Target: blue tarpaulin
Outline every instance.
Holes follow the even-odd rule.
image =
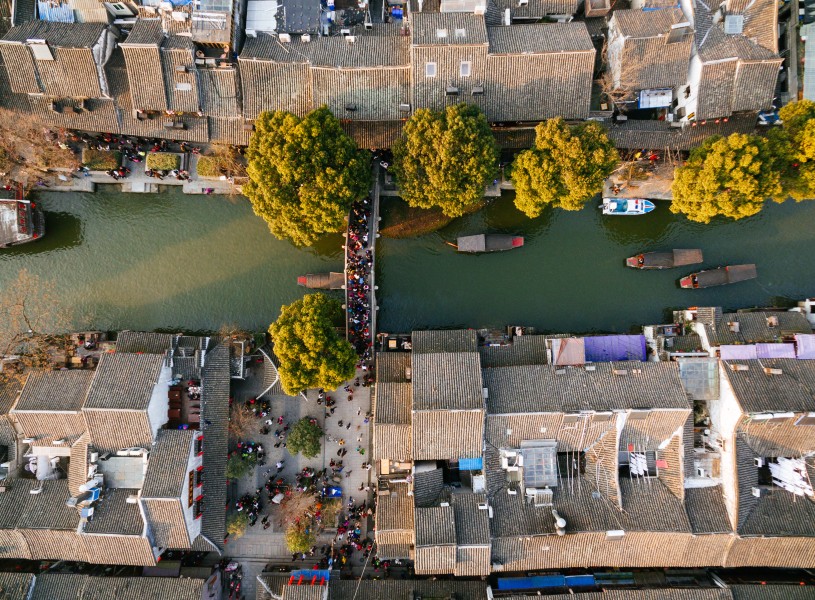
[[[310,583],[315,574],[317,576],[316,580],[318,584],[324,578],[327,582],[330,578],[330,570],[295,570],[291,572],[291,576],[297,581],[301,575],[304,577],[304,583]]]
[[[483,461],[481,457],[476,458],[463,458],[459,459],[459,471],[475,471],[482,470],[483,466]]]
[[[646,341],[644,335],[609,335],[607,336],[592,336],[584,338],[585,354],[586,361],[593,362],[626,361],[630,360],[637,361],[646,361]]]
[[[565,587],[566,578],[561,575],[554,575],[550,576],[519,577],[515,578],[499,578],[497,582],[499,590],[519,590],[549,588],[561,588]]]
[[[595,579],[593,575],[577,575],[573,576],[565,576],[566,586],[570,588],[585,587],[595,587]]]

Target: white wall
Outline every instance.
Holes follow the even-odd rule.
[[[203,517],[196,519],[194,517],[193,507],[188,506],[188,493],[189,471],[195,471],[202,463],[202,458],[195,455],[195,439],[201,432],[196,432],[191,445],[185,479],[182,487],[181,500],[185,520],[191,544],[201,532],[201,525]],[[208,474],[204,471],[204,478],[205,482],[203,488],[196,488],[193,494],[193,499],[200,494],[204,494],[204,490],[206,487],[206,479]],[[205,497],[205,510],[218,510],[211,503],[207,504]],[[207,443],[205,438],[204,443]]]
[[[687,80],[687,84],[680,87],[677,94],[678,102],[678,106],[685,108],[685,115],[680,121],[687,122],[688,120],[687,115],[691,114],[696,112],[698,104],[698,95],[702,68],[702,64],[700,59],[694,50],[693,56],[691,57]],[[684,88],[690,86],[690,95],[685,99]],[[703,342],[708,341],[704,338]],[[706,343],[703,347],[707,348]]]
[[[721,475],[725,503],[731,520],[731,524],[735,527],[737,514],[738,496],[738,482],[736,466],[735,429],[743,414],[725,371],[728,367],[720,362],[720,393],[719,400],[709,402],[709,408],[711,423],[710,428],[712,434],[724,440],[724,447],[721,451]]]
[[[609,67],[613,80],[615,88],[620,85],[621,73],[621,60],[624,42],[624,38],[619,32],[617,24],[616,16],[612,16],[609,25],[609,38],[607,50],[608,54],[607,58]]]
[[[148,419],[151,427],[153,440],[154,442],[158,431],[168,420],[169,399],[168,395],[169,387],[169,383],[172,378],[172,368],[164,365],[161,370],[158,381],[153,389],[152,395],[148,405]]]

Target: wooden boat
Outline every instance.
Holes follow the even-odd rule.
[[[690,274],[680,280],[680,287],[687,289],[698,289],[734,283],[753,279],[757,277],[756,264],[745,264],[743,265],[732,265]]]
[[[328,273],[308,274],[298,277],[297,281],[298,285],[313,289],[329,289],[333,290],[342,289],[345,283],[345,278],[343,273],[333,272]]]
[[[641,253],[626,259],[626,266],[639,269],[664,269],[703,263],[703,255],[701,249],[674,249],[670,251]]]
[[[507,234],[478,234],[480,235],[464,236],[458,237],[456,247],[459,252],[474,253],[495,252],[509,250],[524,246],[524,238],[520,236],[516,236]]]
[[[600,207],[604,215],[617,215],[621,216],[638,215],[642,215],[650,212],[655,209],[654,203],[649,200],[636,198],[628,199],[604,198]]]

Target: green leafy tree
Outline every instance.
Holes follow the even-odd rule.
[[[568,210],[579,210],[595,195],[602,191],[603,182],[615,168],[619,160],[619,156],[603,127],[593,121],[569,127],[560,117],[540,123],[536,128],[536,137],[534,147],[519,154],[512,165],[512,179],[516,189],[515,206],[531,218],[538,217],[547,205]]]
[[[287,529],[285,533],[285,541],[290,552],[297,553],[304,553],[309,551],[316,543],[316,536],[311,528],[296,524],[294,524]]]
[[[251,471],[252,467],[256,464],[256,460],[248,460],[237,454],[235,454],[228,459],[226,466],[225,474],[228,479],[239,479],[247,475]]]
[[[394,163],[393,168],[403,199],[412,207],[425,208],[439,207],[449,217],[461,216],[467,207],[482,200],[486,186],[497,177],[498,149],[485,116],[476,105],[458,104],[439,112],[419,108],[406,122],[402,136],[393,146]]]
[[[312,458],[318,456],[321,450],[321,439],[324,433],[318,424],[314,423],[307,417],[304,417],[295,423],[291,429],[286,439],[287,449],[293,455],[299,452],[306,458]]]
[[[341,304],[336,300],[320,293],[307,295],[291,304],[283,306],[276,322],[271,325],[269,330],[274,343],[274,352],[280,362],[279,374],[284,391],[290,395],[295,395],[308,388],[336,389],[340,384],[354,376],[358,358],[351,344],[339,336],[335,327],[343,321],[343,310]]]
[[[238,513],[233,513],[228,516],[226,524],[226,529],[229,535],[236,539],[242,537],[245,533],[249,523],[249,518],[246,512],[236,512]]]
[[[691,152],[685,165],[676,169],[674,182],[672,186],[673,200],[670,208],[672,212],[685,214],[692,221],[707,223],[717,216],[739,219],[757,214],[761,210],[766,199],[782,194],[781,179],[777,161],[767,141],[760,137],[741,134],[733,134],[728,137],[712,136]]]
[[[255,213],[266,221],[273,235],[281,239],[287,239],[300,246],[311,245],[323,234],[340,231],[352,203],[367,194],[370,186],[370,154],[358,149],[356,144],[342,129],[339,122],[324,105],[301,119],[286,111],[264,112],[256,120],[247,153],[249,181],[243,186],[243,192],[251,202]]]

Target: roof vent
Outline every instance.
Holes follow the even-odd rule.
[[[436,29],[436,36],[438,39],[442,39],[447,38],[448,33],[446,28],[440,28]]]
[[[488,508],[488,504],[485,502],[481,503],[478,503],[478,509],[481,510],[487,510]]]
[[[345,109],[346,111],[351,112],[355,112],[357,109],[357,105],[353,104],[346,104]]]
[[[22,441],[23,444],[32,444],[36,441],[35,438],[23,438]]]
[[[763,457],[754,457],[754,462],[756,467],[760,468],[764,466],[765,462]]]
[[[350,36],[351,34],[351,30],[346,28],[342,29],[341,30],[341,35],[344,36]]]
[[[178,65],[175,67],[175,71],[179,73],[187,73],[188,71],[188,67],[183,65]]]
[[[731,370],[734,371],[746,371],[750,370],[748,365],[734,363],[730,363],[729,365]]]
[[[766,320],[767,326],[771,328],[776,327],[779,325],[778,317],[774,315],[766,318]]]
[[[402,112],[406,112],[404,113],[410,112],[411,108],[411,105],[407,103],[400,103],[399,106],[399,111]]]
[[[765,496],[765,492],[766,491],[761,488],[757,487],[752,487],[752,495],[758,498],[761,498],[764,494]]]
[[[622,540],[625,534],[624,530],[610,530],[606,532],[606,540],[611,541]]]
[[[449,502],[441,502],[440,505],[440,507],[448,507],[450,506]]]
[[[287,33],[281,33],[279,36],[279,41],[282,43],[290,43],[291,41],[291,35]]]
[[[460,93],[458,87],[452,86],[448,86],[446,89],[446,95],[449,96],[456,96]]]
[[[670,30],[666,39],[666,44],[670,44],[679,42],[683,40],[690,30],[690,22],[685,21],[671,25]]]
[[[585,370],[591,372],[597,371],[596,370],[596,366],[594,365],[585,365]]]
[[[744,15],[726,15],[724,18],[724,32],[727,34],[738,35],[743,33],[744,23]]]
[[[783,373],[782,369],[766,367],[764,367],[764,373],[768,375],[779,375],[783,374]]]
[[[483,85],[473,86],[471,94],[472,93],[473,96],[479,95],[483,95],[484,93],[484,89]]]
[[[489,391],[487,387],[483,387],[482,390],[482,396],[485,400],[489,398]]]
[[[356,38],[354,37],[356,36],[347,35],[349,36],[345,36],[346,41],[349,43],[354,43]]]
[[[729,323],[728,321],[728,326],[731,332],[736,333],[740,332],[740,326],[738,321],[730,321]]]
[[[405,370],[405,377],[408,382],[411,381],[412,375],[412,371],[411,367],[406,367]]]
[[[564,368],[560,368],[555,370],[555,374],[560,375],[562,375],[566,373],[566,369]]]
[[[627,375],[628,371],[624,369],[613,369],[612,372],[614,375],[623,376]]]
[[[67,442],[66,441],[65,439],[60,439],[56,440],[53,440],[52,443],[54,445],[63,445]]]
[[[309,43],[311,40],[311,36],[308,34],[305,34],[301,35],[301,42],[305,43]]]
[[[518,0],[518,7],[528,6],[528,0]]]
[[[126,503],[131,504],[137,504],[138,502],[138,496],[134,494],[133,495],[129,495],[126,499]]]

